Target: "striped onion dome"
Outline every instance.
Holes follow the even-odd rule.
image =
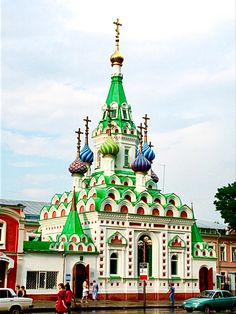
[[[151,170],[151,178],[156,184],[159,180],[159,178],[153,170]]]
[[[111,136],[108,136],[105,141],[100,147],[100,152],[104,155],[111,155],[115,156],[117,155],[119,151],[119,147],[114,141]]]
[[[88,169],[85,163],[78,158],[76,158],[70,165],[68,169],[72,174],[81,174],[81,175],[87,172]]]
[[[143,147],[142,152],[145,158],[147,158],[151,163],[155,158],[155,154],[151,147],[150,147],[148,143],[144,143]]]
[[[93,155],[94,155],[88,144],[85,144],[83,148],[80,153],[80,157],[81,161],[86,162],[92,164],[93,160]]]
[[[144,157],[142,153],[141,155],[140,152],[137,157],[131,165],[132,170],[135,172],[146,172],[151,168],[151,164],[149,160]]]

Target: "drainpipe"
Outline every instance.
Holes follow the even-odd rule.
[[[66,257],[66,253],[63,253],[62,258],[63,256],[63,284],[65,281],[65,265]]]

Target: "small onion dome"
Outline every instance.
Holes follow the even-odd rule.
[[[121,65],[121,67],[124,60],[123,56],[122,56],[118,50],[117,50],[111,55],[110,60],[113,66],[114,65]]]
[[[70,165],[68,169],[72,174],[82,174],[86,173],[88,169],[85,163],[78,158],[76,158]]]
[[[149,160],[144,157],[142,153],[141,155],[140,152],[137,157],[131,165],[132,170],[135,172],[146,172],[151,168],[151,164]]]
[[[159,178],[153,170],[151,170],[151,178],[156,184],[159,180]]]
[[[143,147],[142,152],[145,158],[147,158],[151,163],[155,158],[155,154],[151,147],[150,147],[148,143],[144,143]]]
[[[119,147],[114,141],[111,136],[109,136],[105,139],[107,140],[100,146],[100,152],[104,155],[112,155],[116,156],[117,155],[119,151]]]
[[[94,155],[88,144],[85,144],[82,150],[81,149],[80,157],[81,161],[86,162],[92,164],[93,160],[93,155]]]

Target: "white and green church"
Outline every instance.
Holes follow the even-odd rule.
[[[177,298],[189,297],[204,289],[214,287],[216,271],[216,252],[203,241],[196,225],[192,207],[182,203],[180,197],[173,193],[163,194],[158,185],[158,177],[152,169],[155,156],[152,146],[148,141],[148,118],[146,113],[142,122],[137,128],[132,118],[132,110],[126,98],[123,86],[121,69],[124,60],[119,50],[119,23],[117,19],[116,23],[116,48],[110,59],[112,68],[111,83],[106,101],[102,108],[101,118],[92,134],[93,146],[89,147],[89,118],[85,118],[85,139],[83,149],[81,143],[81,128],[77,132],[77,154],[75,160],[68,166],[72,177],[72,185],[69,192],[54,195],[49,206],[43,207],[40,214],[40,227],[37,232],[37,240],[24,242],[24,253],[18,265],[18,281],[25,285],[29,295],[47,299],[57,292],[57,283],[62,282],[69,282],[76,296],[80,298],[82,291],[82,282],[86,279],[91,287],[93,280],[98,280],[100,299],[137,300],[143,298],[143,282],[140,277],[146,278],[146,287],[147,299],[158,300],[167,298],[168,285],[174,282]]]

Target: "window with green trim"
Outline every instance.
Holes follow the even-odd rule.
[[[110,275],[117,275],[118,273],[118,254],[116,253],[112,253],[110,256]]]
[[[110,114],[111,119],[113,119],[117,118],[117,109],[111,109]]]
[[[122,109],[122,111],[123,119],[128,120],[128,114],[127,109]]]
[[[124,167],[129,167],[129,147],[125,147],[124,156]]]
[[[177,255],[173,255],[171,258],[171,275],[174,276],[178,275],[178,257]]]

